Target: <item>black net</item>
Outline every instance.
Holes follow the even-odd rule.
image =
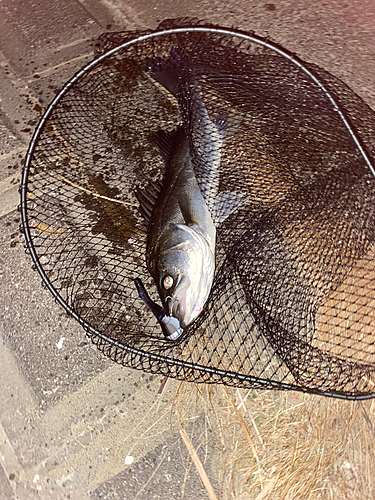
[[[167,31],[177,25],[165,23],[156,33],[109,33],[101,36],[97,44],[98,58],[72,79],[55,100],[39,126],[29,152],[22,188],[23,223],[30,249],[43,278],[60,302],[81,322],[100,350],[116,361],[132,367],[190,381],[223,383],[246,387],[292,389],[351,398],[375,396],[375,248],[375,181],[369,166],[375,147],[375,120],[373,111],[341,81],[316,66],[306,64],[264,40],[213,29]],[[241,202],[217,223],[216,266],[212,290],[201,314],[175,342],[166,339],[155,317],[139,297],[133,281],[140,276],[153,301],[161,302],[145,261],[147,229],[134,192],[151,181],[162,181],[165,169],[163,159],[152,138],[161,130],[172,131],[182,124],[187,134],[196,177],[208,207],[212,210],[209,139],[199,124],[207,119],[226,125],[221,145],[218,192],[239,194]]]

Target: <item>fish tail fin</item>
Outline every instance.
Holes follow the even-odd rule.
[[[149,67],[147,71],[152,78],[176,97],[177,95],[179,82],[186,66],[182,52],[176,48],[173,48],[167,59],[156,59],[149,61]]]
[[[181,67],[171,67],[171,68],[155,71],[150,73],[151,77],[157,82],[170,92],[172,95],[176,96],[178,87],[178,83],[180,78],[183,71]]]

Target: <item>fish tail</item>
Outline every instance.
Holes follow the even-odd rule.
[[[149,66],[147,71],[151,77],[175,96],[177,95],[179,82],[182,74],[186,65],[186,61],[184,61],[184,57],[181,51],[174,47],[169,55],[167,60],[161,59],[156,59],[149,61]]]

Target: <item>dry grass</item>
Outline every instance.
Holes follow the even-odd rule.
[[[289,392],[241,390],[221,386],[197,385],[181,382],[177,391],[172,410],[173,415],[178,414],[178,422],[187,422],[199,414],[204,417],[206,431],[191,439],[195,449],[206,449],[205,457],[216,450],[220,452],[219,486],[216,492],[219,499],[256,500],[335,499],[362,500],[374,498],[375,484],[375,401],[353,402]]]

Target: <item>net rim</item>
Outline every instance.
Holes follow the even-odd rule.
[[[26,154],[19,191],[20,195],[21,229],[26,241],[26,251],[31,255],[35,267],[42,279],[42,283],[54,297],[55,301],[61,305],[69,315],[75,319],[86,331],[90,335],[100,339],[114,348],[123,350],[130,354],[147,358],[151,361],[161,362],[205,373],[210,373],[231,379],[265,386],[280,390],[294,390],[301,392],[348,400],[363,400],[374,398],[375,394],[364,394],[352,395],[347,393],[335,392],[327,392],[322,390],[302,387],[298,385],[275,381],[213,368],[154,354],[125,345],[101,333],[93,327],[77,314],[61,296],[49,280],[38,257],[33,241],[29,225],[27,199],[29,176],[33,158],[33,154],[40,136],[49,117],[62,98],[75,83],[103,61],[116,53],[133,45],[160,36],[193,32],[210,33],[241,38],[269,49],[284,57],[300,69],[316,83],[326,96],[344,124],[370,170],[375,178],[375,168],[363,147],[360,140],[346,118],[344,113],[330,92],[313,72],[305,66],[304,62],[287,50],[270,41],[253,34],[231,29],[200,26],[192,26],[159,30],[139,36],[116,47],[95,58],[75,74],[71,79],[67,81],[49,105],[40,120],[33,134]]]

